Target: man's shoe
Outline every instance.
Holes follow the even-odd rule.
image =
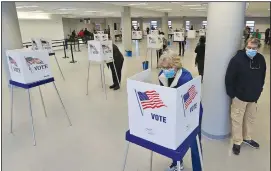
[[[117,90],[121,88],[118,86],[116,86],[115,85],[114,90]]]
[[[116,85],[114,84],[112,85],[108,88],[112,89],[116,87]]]
[[[235,155],[239,155],[240,154],[240,150],[241,146],[239,145],[233,144],[233,146],[232,150]]]
[[[244,143],[252,147],[253,148],[258,149],[260,146],[258,143],[253,140],[243,140]]]

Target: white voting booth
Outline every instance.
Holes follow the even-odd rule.
[[[7,50],[6,53],[8,60],[9,69],[11,77],[11,80],[24,84],[32,83],[35,82],[53,77],[51,73],[51,72],[49,64],[49,55],[47,51],[48,50],[38,50],[32,51],[34,50],[21,49],[17,49],[15,50]]]
[[[151,34],[154,35],[159,35],[159,30],[151,30]]]
[[[107,98],[107,93],[105,85],[105,77],[104,68],[104,64],[111,62],[113,62],[114,68],[116,73],[116,69],[113,58],[113,45],[112,40],[105,41],[89,40],[88,43],[88,55],[89,63],[88,67],[87,86],[87,96],[88,94],[88,88],[89,76],[90,62],[96,62],[100,64],[101,76],[102,88],[103,86],[104,90],[106,98]]]
[[[199,29],[199,36],[205,36],[206,34],[205,29]]]
[[[196,30],[188,30],[187,35],[188,40],[189,39],[193,39],[196,38]]]
[[[146,59],[148,56],[148,51],[150,51],[151,52],[150,59],[151,67],[152,69],[152,51],[154,50],[158,50],[163,48],[163,37],[162,35],[150,34],[148,35],[147,36],[147,50]]]
[[[46,50],[49,55],[54,55],[55,60],[58,66],[60,72],[62,76],[63,80],[65,80],[63,73],[57,59],[53,50],[51,40],[50,40],[43,38],[31,38],[32,46],[32,50],[36,51],[37,50]]]
[[[109,39],[108,38],[108,34],[94,34],[94,40],[99,41],[108,41]]]
[[[152,79],[152,74],[150,68],[137,74],[127,79],[128,104],[129,124],[130,133],[135,136],[173,150],[176,150],[189,135],[198,127],[199,123],[200,97],[201,91],[201,76],[197,77],[178,88],[172,88],[156,85]]]
[[[97,31],[97,34],[104,34],[104,31]]]
[[[177,42],[184,41],[185,33],[183,32],[174,32],[173,39],[173,41]]]
[[[132,40],[141,40],[142,38],[142,31],[132,31]]]

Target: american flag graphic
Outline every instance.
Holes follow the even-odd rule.
[[[153,109],[162,107],[166,107],[166,106],[160,98],[159,94],[154,90],[150,91],[142,92],[137,92],[138,94],[139,99],[143,109],[147,109],[149,108]]]
[[[15,60],[9,56],[9,61],[12,65],[13,63],[17,68],[17,64]]]
[[[196,90],[194,85],[192,85],[189,89],[187,93],[185,95],[184,93],[183,100],[184,98],[185,109],[187,109],[190,104],[191,104],[193,99],[194,99],[197,94]]]
[[[25,57],[26,62],[31,65],[34,64],[44,64],[43,61],[38,58],[29,57]]]

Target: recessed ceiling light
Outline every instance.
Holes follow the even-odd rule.
[[[86,11],[84,12],[93,13],[100,12],[102,11]]]
[[[129,6],[142,5],[149,5],[146,3],[139,3],[135,4],[129,4]]]
[[[209,4],[205,3],[201,5],[206,6]]]
[[[37,8],[39,6],[33,5],[29,6],[23,6],[26,8]]]
[[[35,11],[30,11],[33,12],[38,13],[45,12],[41,10],[37,10]]]
[[[18,6],[15,8],[19,9],[24,8],[24,6]]]
[[[145,7],[149,9],[156,8],[160,8],[160,6],[152,6],[150,7]]]
[[[269,11],[271,10],[269,9],[268,9]]]
[[[157,9],[160,10],[165,11],[169,11],[173,9]]]
[[[201,4],[191,4],[189,5],[182,5],[180,6],[189,7],[194,7],[201,6]]]
[[[202,10],[207,8],[189,8],[191,9]]]
[[[205,11],[207,10],[205,10],[195,10],[198,11],[202,11],[200,12]]]
[[[63,11],[75,10],[77,9],[69,8],[64,8],[60,9],[57,9]]]

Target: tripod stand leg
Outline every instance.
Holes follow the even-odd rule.
[[[199,154],[201,166],[202,171],[204,171],[203,164],[203,160],[201,148],[198,134],[196,137],[198,150],[199,152]]]
[[[40,86],[39,87],[39,91],[41,98],[44,111],[45,115],[46,118],[47,116],[47,114],[45,106],[43,97]]]
[[[68,114],[65,107],[60,95],[57,88],[55,84],[55,82],[53,82],[55,89],[58,95],[60,101],[65,112],[67,118],[70,126],[72,126],[72,123],[71,122]]]
[[[61,73],[63,79],[65,82],[65,79],[59,64],[57,59],[55,55],[54,55],[56,62]]]
[[[10,84],[11,88],[11,116],[10,114],[11,118],[10,129],[10,133],[13,133],[13,85]]]
[[[153,159],[153,151],[151,151],[150,164],[150,171],[152,171],[152,165],[153,161],[152,163]]]
[[[86,95],[88,95],[88,90],[89,76],[89,71],[90,67],[90,63],[89,61],[88,68],[87,81],[87,91]]]
[[[30,93],[30,89],[28,89],[28,93],[29,105],[30,114],[32,127],[32,131],[33,141],[33,145],[36,146],[36,142],[35,133],[34,125],[32,111],[31,100]]]
[[[106,99],[107,101],[107,92],[105,84],[105,78],[104,67],[104,63],[100,65],[102,65],[102,75],[103,81],[102,79],[103,85],[103,86],[105,94]]]
[[[102,89],[103,87],[103,74],[102,76],[103,70],[102,72],[103,68],[101,67],[103,67],[101,63],[100,65],[100,69],[101,77]]]
[[[113,64],[116,75],[119,86],[120,88],[120,82],[117,71],[115,65],[114,61],[113,59]]]
[[[127,158],[128,153],[129,149],[129,146],[130,142],[127,142],[125,153],[125,158],[124,159],[122,171],[125,171],[125,169]]]

